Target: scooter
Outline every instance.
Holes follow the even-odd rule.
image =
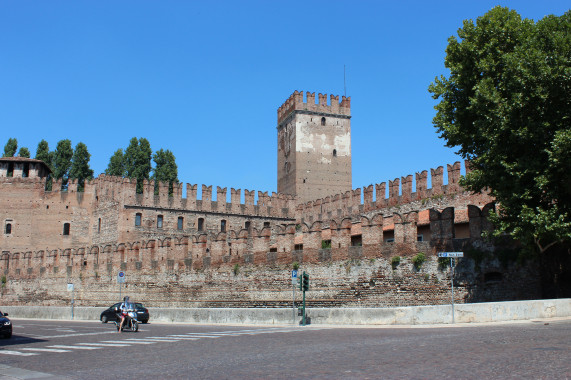
[[[138,326],[137,313],[134,311],[128,311],[126,318],[125,316],[125,321],[122,328],[121,327],[121,331],[125,331],[126,329],[133,332],[138,332]],[[117,331],[119,331],[121,324],[121,315],[119,314],[118,313],[118,317],[115,323]]]

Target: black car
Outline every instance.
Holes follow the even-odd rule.
[[[5,338],[11,338],[12,334],[12,325],[11,320],[7,318],[8,314],[6,313],[2,313],[0,310],[0,335],[1,335]]]
[[[102,312],[100,316],[101,323],[106,323],[110,321],[116,321],[119,310],[121,303],[117,303]],[[147,323],[149,319],[149,313],[147,309],[140,303],[134,303],[136,309],[137,315],[137,320],[142,323]]]

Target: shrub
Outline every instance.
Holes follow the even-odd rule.
[[[426,260],[426,256],[421,252],[420,252],[415,256],[413,257],[412,261],[414,266],[417,271],[421,268],[423,264]]]
[[[401,257],[399,256],[394,256],[396,257],[392,257],[391,262],[392,269],[395,270],[400,263],[401,259]]]
[[[300,265],[296,260],[294,263],[293,261],[292,268],[294,270],[298,270]]]
[[[235,264],[234,269],[233,267],[233,272],[235,276],[239,274],[240,270],[240,268],[239,264]]]
[[[445,270],[450,266],[450,258],[444,257],[439,257],[438,260],[438,268],[440,271],[444,271]]]

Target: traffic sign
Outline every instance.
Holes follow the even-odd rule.
[[[462,252],[440,252],[439,254],[438,252],[438,257],[442,257],[447,258],[445,257],[451,258],[460,257],[464,257],[464,253]]]
[[[297,276],[297,272],[298,274],[297,270],[292,270],[292,278],[296,278]]]
[[[125,273],[122,271],[121,270],[118,274],[117,281],[119,283],[125,283],[125,278],[126,280]]]

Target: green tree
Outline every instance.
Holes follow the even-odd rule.
[[[85,180],[93,178],[94,171],[89,167],[90,156],[87,147],[84,143],[80,142],[76,146],[72,157],[70,170],[69,171],[69,179],[78,179],[78,191],[83,191],[84,189]]]
[[[49,151],[49,147],[48,142],[42,139],[38,145],[36,151],[35,159],[43,161],[51,170],[54,153]],[[49,174],[46,180],[46,184],[45,188],[48,192],[52,190],[52,174]]]
[[[158,182],[169,182],[169,195],[173,195],[173,184],[178,184],[178,172],[177,165],[175,161],[175,157],[173,153],[169,150],[159,149],[153,156],[153,161],[155,162],[155,166],[152,177],[155,181],[155,194],[158,194]]]
[[[115,176],[119,176],[123,177],[125,175],[124,160],[124,155],[122,149],[118,149],[113,155],[110,159],[107,169],[105,171],[105,175]]]
[[[46,140],[41,140],[38,144],[36,151],[35,159],[43,161],[45,163],[49,166],[51,166],[52,156],[52,155],[49,150],[49,146]]]
[[[21,147],[19,150],[18,155],[19,157],[30,158],[30,153],[29,149],[25,147]]]
[[[18,145],[17,140],[16,138],[9,138],[4,148],[4,152],[3,157],[12,157],[16,154]]]
[[[149,179],[151,168],[151,159],[152,151],[148,140],[144,138],[138,138],[133,137],[131,140],[129,145],[125,151],[123,163],[124,161],[125,175],[129,178],[137,178],[137,193],[143,193],[143,183],[144,179]]]
[[[449,37],[444,65],[450,70],[450,76],[437,78],[428,89],[439,102],[433,123],[448,147],[459,147],[458,153],[470,161],[471,170],[462,181],[465,187],[475,192],[488,188],[499,204],[499,213],[494,219],[497,235],[506,232],[519,240],[527,247],[536,247],[538,252],[544,252],[553,245],[571,241],[571,178],[569,172],[571,165],[571,57],[571,10],[560,16],[549,15],[537,22],[521,18],[517,12],[497,6],[473,22],[467,19],[458,31],[458,37]]]
[[[65,139],[59,141],[55,150],[52,165],[53,163],[53,177],[57,179],[62,179],[62,188],[66,188],[69,175],[69,170],[72,163],[73,151],[70,139]]]

